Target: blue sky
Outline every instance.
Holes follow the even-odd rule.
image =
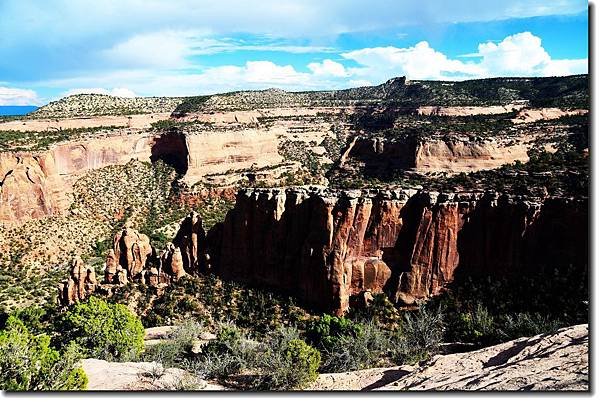
[[[455,0],[304,0],[218,1],[186,0],[165,1],[151,0],[0,0],[0,105],[42,104],[72,93],[106,93],[124,96],[197,95],[244,89],[260,89],[275,87],[291,90],[329,89],[378,84],[392,77],[405,75],[410,79],[457,80],[498,76],[547,76],[587,73],[588,25],[587,2],[579,0],[504,0],[500,2]]]

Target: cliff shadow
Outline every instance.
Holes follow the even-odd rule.
[[[189,161],[189,153],[186,142],[185,134],[182,133],[176,130],[171,129],[155,138],[154,143],[151,148],[151,155],[150,159],[152,163],[162,160],[166,164],[174,168],[177,173],[182,176],[187,173]]]
[[[425,206],[424,200],[420,195],[410,197],[400,212],[403,223],[394,246],[385,248],[383,250],[382,260],[387,264],[391,271],[391,275],[383,288],[384,292],[394,303],[398,303],[399,292],[401,292],[404,286],[403,281],[404,274],[411,272],[411,260],[415,241]]]

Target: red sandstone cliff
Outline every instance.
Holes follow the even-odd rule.
[[[198,271],[211,271],[225,278],[256,286],[267,286],[294,295],[318,308],[341,314],[348,308],[350,297],[364,291],[385,292],[395,301],[410,304],[439,293],[454,277],[459,270],[475,273],[503,274],[549,269],[571,265],[587,267],[587,200],[552,199],[530,201],[494,194],[444,194],[417,192],[412,190],[372,191],[335,191],[319,189],[263,189],[240,191],[235,208],[227,215],[225,222],[208,232],[205,248],[211,264],[196,264]]]

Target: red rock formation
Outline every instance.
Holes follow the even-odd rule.
[[[105,284],[123,285],[130,281],[142,283],[152,287],[157,287],[162,284],[167,284],[177,280],[186,274],[184,269],[185,265],[180,248],[169,243],[164,251],[158,257],[146,234],[141,234],[132,228],[126,227],[114,237],[113,249],[108,251],[105,267]],[[192,236],[194,241],[197,245],[196,236]],[[191,260],[187,259],[188,265]],[[200,222],[198,227],[202,227]]]
[[[183,269],[188,272],[198,272],[205,266],[207,261],[203,247],[205,247],[205,240],[206,234],[202,224],[202,219],[197,213],[192,211],[181,223],[178,231],[173,241],[174,251],[178,252],[181,259]]]
[[[83,261],[78,256],[71,262],[70,278],[58,285],[59,297],[59,304],[63,306],[67,306],[86,299],[95,291],[97,284],[95,273],[93,268],[85,267]]]
[[[115,276],[118,272],[120,266],[127,274],[127,280],[139,279],[142,272],[146,267],[147,260],[155,253],[151,245],[148,236],[139,233],[130,227],[126,227],[114,237],[113,248],[107,257],[105,276],[106,281],[110,283],[114,281]],[[121,283],[123,278],[118,279]]]
[[[169,280],[177,280],[186,275],[184,262],[182,256],[181,249],[170,243],[166,246],[166,250],[161,254],[161,264],[162,270],[169,278]]]
[[[256,286],[267,286],[294,295],[318,308],[341,314],[347,309],[350,297],[369,291],[374,293],[384,291],[395,301],[410,304],[439,293],[454,277],[458,269],[475,273],[512,274],[572,265],[587,267],[587,200],[553,199],[530,201],[493,194],[442,194],[400,190],[386,191],[350,191],[338,192],[320,189],[263,189],[240,191],[235,209],[228,214],[224,223],[213,228],[204,241],[202,236],[196,236],[197,245],[184,244],[198,255],[203,248],[210,256],[210,264],[195,259],[183,260],[187,271],[214,272],[225,278]],[[186,233],[190,233],[194,220],[188,218]],[[186,265],[187,261],[195,261],[194,265]]]

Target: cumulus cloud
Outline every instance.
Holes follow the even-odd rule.
[[[502,76],[543,76],[585,73],[587,69],[587,59],[553,59],[543,47],[541,39],[528,32],[524,32],[509,36],[498,42],[485,42],[473,47],[479,51],[468,60],[453,58],[434,48],[427,41],[421,41],[412,46],[401,48],[391,46],[358,49],[340,54],[343,62],[326,59],[301,66],[288,64],[279,64],[269,60],[258,60],[248,61],[241,65],[224,65],[205,68],[195,65],[186,70],[145,68],[118,69],[101,74],[89,74],[63,79],[40,82],[40,86],[55,88],[79,88],[68,93],[105,93],[122,96],[133,96],[134,92],[143,95],[170,96],[182,96],[215,93],[247,89],[262,89],[274,87],[290,90],[336,89],[379,84],[393,77],[405,75],[410,79],[456,80]]]
[[[542,75],[564,75],[587,72],[587,59],[573,60],[553,60],[543,47],[541,39],[529,32],[523,32],[506,37],[498,44],[491,42],[483,43],[478,46],[479,54],[482,58],[480,65],[488,76],[503,76],[512,75],[517,76],[522,75],[527,76]]]
[[[349,75],[345,68],[341,63],[336,62],[329,59],[325,59],[320,63],[317,62],[308,64],[308,69],[312,71],[315,75],[320,76],[324,76],[345,77]]]
[[[41,103],[37,94],[35,91],[27,89],[13,88],[8,87],[0,86],[0,106],[21,106],[40,105]]]
[[[342,57],[357,62],[361,67],[349,69],[353,75],[380,82],[395,76],[404,75],[412,79],[435,79],[440,80],[493,77],[498,76],[544,76],[577,74],[587,72],[587,59],[552,59],[542,45],[541,39],[528,31],[505,37],[500,43],[487,42],[479,44],[477,53],[468,55],[480,60],[464,61],[450,58],[433,48],[425,41],[419,42],[415,46],[406,48],[384,47],[368,48],[342,53]]]
[[[67,91],[63,96],[67,96],[79,94],[95,94],[110,95],[120,97],[134,97],[136,96],[135,92],[129,89],[125,88],[115,88],[111,89],[99,88],[74,88]]]
[[[368,48],[342,53],[342,57],[356,62],[362,66],[351,70],[354,75],[363,77],[380,82],[394,76],[405,75],[412,79],[432,79],[463,78],[475,77],[481,74],[481,68],[473,63],[467,63],[457,60],[450,59],[442,53],[432,48],[425,40],[412,47],[405,48],[387,47]]]

